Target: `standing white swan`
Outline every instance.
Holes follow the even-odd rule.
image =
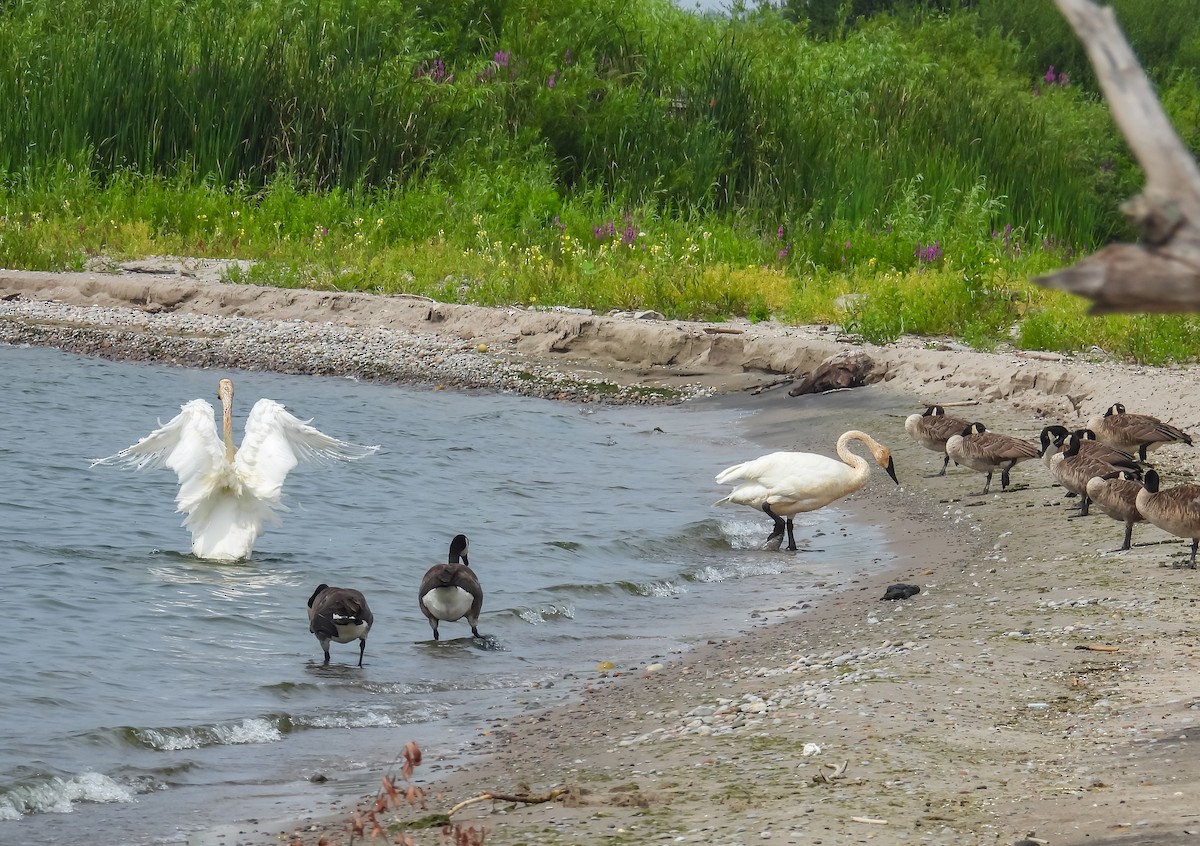
[[[187,515],[183,524],[192,534],[192,553],[200,558],[221,561],[234,561],[248,558],[265,525],[280,522],[275,510],[284,508],[280,496],[285,477],[300,461],[354,460],[377,451],[379,446],[359,446],[330,437],[287,412],[282,404],[266,398],[256,401],[247,420],[241,448],[234,447],[232,432],[233,381],[222,378],[217,389],[223,412],[223,438],[218,435],[212,405],[202,398],[184,404],[178,415],[133,445],[112,456],[97,460],[92,464],[117,464],[139,469],[166,467],[176,473],[180,486],[176,499],[177,511]]]
[[[781,545],[786,531],[788,550],[796,551],[792,518],[796,514],[815,510],[864,487],[870,475],[870,466],[865,459],[849,451],[848,443],[854,439],[865,444],[875,460],[898,485],[889,449],[861,431],[851,430],[842,434],[835,445],[840,461],[819,454],[800,452],[776,452],[728,468],[716,476],[716,483],[738,485],[731,493],[714,504],[734,503],[760,509],[774,520],[774,527],[763,546]]]

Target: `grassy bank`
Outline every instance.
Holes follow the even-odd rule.
[[[172,253],[253,259],[254,268],[233,281],[415,293],[452,301],[658,310],[671,317],[831,322],[876,343],[906,332],[1061,350],[1092,347],[1154,363],[1193,357],[1198,324],[1189,318],[1086,318],[1080,303],[1030,286],[1026,279],[1125,233],[1115,208],[1140,180],[1098,98],[1068,75],[1074,68],[1034,69],[1054,43],[1034,44],[1015,27],[988,24],[986,2],[968,12],[863,16],[825,33],[785,9],[703,19],[656,0],[596,3],[574,10],[538,0],[399,4],[354,0],[169,3],[24,0],[0,8],[0,45],[11,59],[0,74],[0,264],[16,268],[78,268],[90,257]],[[1176,72],[1173,112],[1186,119],[1200,100]]]

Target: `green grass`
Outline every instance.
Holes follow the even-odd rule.
[[[578,8],[545,0],[479,0],[402,4],[379,0],[136,2],[16,0],[0,10],[0,266],[35,269],[80,268],[92,256],[131,257],[164,253],[254,260],[230,282],[416,294],[452,302],[659,310],[669,317],[839,324],[865,340],[885,343],[905,333],[957,337],[985,350],[1003,343],[1068,352],[1100,347],[1114,355],[1155,364],[1195,357],[1197,324],[1191,317],[1090,318],[1079,301],[1031,286],[1027,280],[1127,232],[1116,207],[1141,181],[1102,103],[1084,84],[1046,84],[1041,64],[1066,45],[1035,3],[1001,23],[990,0],[964,11],[875,14],[888,2],[861,0],[814,37],[796,8],[762,9],[727,19],[689,15],[664,0],[601,0]],[[1165,101],[1187,143],[1200,144],[1196,33],[1172,0],[1160,10],[1126,10],[1153,50]],[[1173,19],[1179,32],[1155,41],[1150,22]]]

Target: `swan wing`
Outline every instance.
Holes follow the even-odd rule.
[[[93,466],[100,464],[122,465],[140,470],[165,467],[174,470],[182,486],[190,479],[209,475],[225,465],[225,448],[217,432],[212,405],[202,399],[195,399],[183,405],[179,414],[131,446],[111,456],[94,461]]]
[[[268,399],[260,399],[253,407],[247,420],[243,441],[235,456],[234,468],[243,483],[260,499],[277,505],[283,484],[289,472],[301,462],[322,462],[358,459],[377,451],[379,446],[359,446],[327,435],[289,413],[281,403]]]

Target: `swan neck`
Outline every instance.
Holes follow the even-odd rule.
[[[840,459],[855,470],[857,475],[864,475],[869,473],[869,464],[866,459],[850,451],[848,447],[849,442],[856,440],[868,445],[874,441],[868,435],[862,432],[852,430],[844,433],[840,436],[836,444],[836,451]]]
[[[233,462],[236,452],[236,448],[234,444],[232,430],[232,386],[227,390],[222,389],[219,393],[222,406],[222,421],[223,439],[226,449],[226,456],[228,461]]]

